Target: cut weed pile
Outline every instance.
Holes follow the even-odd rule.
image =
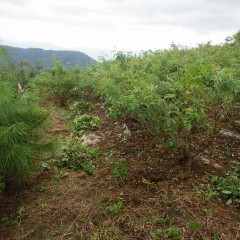
[[[105,114],[103,105],[87,96],[86,101],[90,100],[93,107],[85,113],[99,118],[103,123],[89,132],[99,135],[102,139],[93,146],[99,148],[99,157],[93,161],[94,167],[94,174],[90,175],[85,170],[87,165],[81,165],[76,169],[58,167],[50,159],[43,164],[41,172],[34,182],[27,186],[20,192],[13,188],[9,189],[5,196],[1,199],[0,218],[0,239],[104,239],[229,239],[240,239],[240,214],[238,205],[226,205],[227,200],[222,197],[215,189],[209,175],[224,176],[225,172],[230,170],[233,162],[239,162],[240,140],[233,138],[219,135],[214,138],[213,143],[200,157],[192,159],[185,163],[176,162],[176,157],[157,146],[151,134],[145,132],[137,122],[126,118],[116,123]],[[64,145],[69,138],[70,132],[70,123],[55,110],[51,116],[52,126],[47,136],[51,139],[59,137]],[[123,134],[122,126],[125,122],[131,131],[131,136],[128,140]],[[72,138],[77,140],[81,137],[74,133]]]

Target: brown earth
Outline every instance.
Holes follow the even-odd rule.
[[[215,192],[207,174],[223,175],[229,169],[233,161],[240,161],[240,140],[227,137],[220,135],[215,137],[211,146],[204,152],[203,157],[209,160],[209,164],[205,165],[197,158],[191,159],[185,163],[181,164],[175,160],[176,156],[165,151],[156,144],[152,135],[143,130],[138,123],[130,119],[125,119],[117,122],[109,118],[105,113],[102,104],[88,97],[95,105],[95,109],[88,113],[101,117],[104,123],[94,132],[104,138],[96,145],[100,150],[100,156],[96,163],[96,168],[94,176],[86,176],[81,169],[76,171],[63,168],[52,167],[50,171],[42,170],[30,185],[20,189],[11,188],[1,200],[0,215],[0,239],[81,239],[210,239],[223,239],[230,240],[240,239],[240,208],[234,205],[226,206],[226,201]],[[59,111],[53,111],[50,117],[51,124],[47,136],[49,140],[58,137],[64,143],[70,134],[69,121],[63,118]],[[128,167],[128,176],[126,180],[114,176],[109,166],[120,159],[125,159]],[[125,141],[122,135],[122,126],[125,121],[131,131],[131,138]],[[116,213],[109,211],[107,207],[122,202],[122,208]],[[174,238],[174,233],[170,234],[170,230],[177,231],[178,227],[182,233],[180,238]],[[116,154],[110,158],[106,158],[104,154],[114,150]],[[197,229],[193,229],[188,225],[192,222],[199,224]],[[215,167],[217,163],[221,167]]]

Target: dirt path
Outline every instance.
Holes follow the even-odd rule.
[[[60,138],[61,139],[63,139],[69,135],[70,133],[68,125],[68,121],[62,116],[61,117],[61,112],[57,110],[53,110],[50,114],[49,119],[50,125],[49,129],[47,133],[47,139],[53,140],[56,136]]]

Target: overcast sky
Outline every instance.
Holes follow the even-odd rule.
[[[222,43],[226,37],[235,33],[240,29],[240,0],[86,0],[0,0],[0,40],[2,44],[8,44],[13,46],[28,47],[38,47],[46,49],[59,49],[78,50],[86,53],[95,58],[104,54],[111,55],[110,52],[114,50],[134,51],[162,49],[168,47],[173,42],[186,46],[193,46],[197,43],[203,43],[209,41],[216,43]]]

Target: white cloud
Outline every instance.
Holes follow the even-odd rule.
[[[54,46],[61,46],[62,49],[68,49],[84,51],[95,58],[103,52],[107,53],[116,48],[120,50],[127,50],[137,51],[151,49],[167,48],[171,42],[184,45],[193,45],[200,42],[205,42],[211,40],[217,43],[222,42],[224,38],[235,33],[239,29],[240,17],[240,1],[236,0],[167,0],[87,0],[80,1],[74,0],[1,0],[0,17],[1,26],[0,31],[0,38],[4,42],[14,42],[19,46],[26,46],[26,42],[32,47],[36,47],[39,42],[39,47],[50,48]]]

